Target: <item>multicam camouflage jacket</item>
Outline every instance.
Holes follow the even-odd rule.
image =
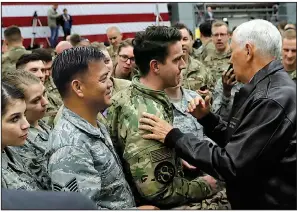
[[[230,50],[225,53],[222,54],[217,52],[218,51],[213,52],[206,57],[204,61],[204,63],[213,75],[215,82],[213,83],[216,83],[218,79],[220,79],[222,75],[223,72],[228,69],[231,56],[231,50]]]
[[[182,70],[183,78],[183,82],[182,86],[187,89],[195,91],[200,89],[203,86],[207,85],[208,89],[212,91],[215,85],[214,79],[211,73],[205,65],[201,62],[197,60],[190,56],[189,57],[188,63],[186,68]]]
[[[94,127],[88,122],[64,106],[61,117],[57,124],[50,135],[49,140],[50,145],[46,154],[49,158],[48,167],[48,171],[52,181],[52,187],[54,191],[63,191],[80,192],[96,202],[99,209],[122,209],[135,207],[134,197],[124,175],[120,160],[115,151],[112,142],[104,125],[98,122],[98,128]]]
[[[6,72],[8,72],[16,70],[16,64],[18,60],[22,55],[26,54],[30,54],[31,52],[26,50],[23,46],[19,46],[21,47],[14,47],[10,49],[5,53],[2,56],[2,65],[1,70],[2,68],[2,74]]]
[[[192,56],[196,59],[203,63],[205,59],[208,55],[213,54],[215,51],[215,47],[212,41],[213,40],[209,40],[205,45],[201,45],[197,50],[193,51],[193,52]]]
[[[166,147],[160,142],[153,140],[147,140],[142,138],[142,133],[148,133],[138,130],[139,120],[143,112],[147,112],[153,114],[157,114],[161,118],[172,124],[173,122],[173,111],[172,106],[167,96],[164,91],[158,91],[149,89],[139,82],[139,76],[135,76],[132,81],[132,85],[116,94],[112,97],[113,101],[112,105],[108,110],[107,120],[112,139],[115,147],[124,164],[126,177],[128,179],[138,203],[155,205],[161,208],[170,208],[193,202],[198,202],[214,194],[207,182],[199,178],[189,181],[183,177],[183,172],[180,158],[178,158],[173,150]]]

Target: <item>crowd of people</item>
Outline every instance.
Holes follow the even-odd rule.
[[[24,190],[34,192],[49,191],[50,199],[62,192],[79,192],[94,202],[87,208],[113,209],[296,209],[296,29],[294,25],[281,32],[270,22],[263,20],[252,20],[239,25],[230,36],[228,26],[224,21],[212,20],[199,25],[202,45],[197,49],[193,48],[194,40],[192,32],[185,24],[177,23],[172,26],[151,26],[136,34],[134,38],[124,39],[118,27],[114,26],[107,29],[106,33],[110,46],[106,47],[103,43],[90,41],[77,34],[65,34],[65,40],[58,43],[54,49],[36,49],[29,51],[24,48],[20,29],[16,26],[10,26],[4,32],[5,44],[8,48],[2,55],[1,111],[2,119],[2,166],[1,187],[9,190]],[[64,209],[58,202],[56,209]],[[53,17],[57,16],[53,8]]]

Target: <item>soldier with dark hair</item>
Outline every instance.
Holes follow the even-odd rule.
[[[159,26],[152,26],[143,31],[137,33],[133,42],[136,65],[138,66],[140,75],[136,75],[132,80],[132,85],[114,95],[112,105],[108,110],[108,115],[107,119],[111,136],[118,153],[121,158],[124,165],[126,176],[128,178],[138,204],[153,204],[163,209],[167,209],[180,206],[183,208],[200,209],[210,208],[208,202],[201,201],[217,193],[218,189],[216,185],[208,183],[215,181],[212,177],[206,176],[189,181],[184,177],[180,158],[176,157],[176,152],[153,140],[142,139],[141,135],[146,132],[138,130],[138,121],[143,111],[146,112],[157,114],[171,123],[173,122],[173,108],[164,90],[167,88],[177,86],[181,80],[181,71],[186,65],[183,59],[183,51],[181,41],[182,36],[178,29],[173,27]],[[217,204],[212,204],[212,208],[219,208]]]

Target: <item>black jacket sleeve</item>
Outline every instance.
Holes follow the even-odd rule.
[[[178,129],[174,129],[165,137],[165,145],[175,148],[177,155],[193,165],[199,168],[214,177],[222,179],[229,182],[242,177],[254,177],[258,174],[257,170],[263,172],[268,166],[271,170],[278,159],[282,157],[295,130],[292,123],[287,117],[283,109],[279,104],[272,100],[265,99],[261,99],[253,102],[247,113],[232,135],[224,149],[212,144],[206,140],[200,140],[191,134],[182,134]],[[216,122],[219,126],[221,122]]]

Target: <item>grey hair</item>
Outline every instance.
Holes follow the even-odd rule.
[[[255,19],[244,23],[240,25],[235,29],[233,38],[240,46],[242,49],[246,43],[250,43],[256,46],[258,52],[265,57],[266,56],[270,56],[274,57],[279,58],[281,54],[282,44],[282,38],[280,33],[278,29],[271,23],[265,20]]]

